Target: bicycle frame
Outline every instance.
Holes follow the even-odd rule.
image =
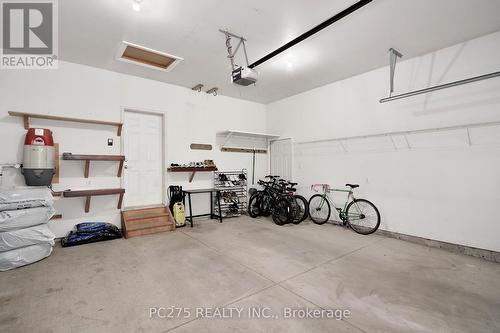
[[[328,201],[335,211],[340,219],[344,224],[350,220],[360,219],[364,218],[364,214],[349,213],[351,214],[347,215],[347,208],[348,204],[356,199],[354,196],[352,189],[342,189],[330,188],[326,185],[322,185],[323,189],[322,199],[320,203],[319,208],[323,207],[325,201]],[[330,198],[329,193],[332,192],[340,192],[347,193],[347,197],[345,202],[343,208],[338,208],[334,201]],[[358,211],[361,212],[359,206],[355,203]],[[311,189],[315,190],[315,185],[313,185]]]
[[[274,179],[273,181],[266,185],[264,185],[264,189],[261,191],[262,199],[260,200],[264,200],[272,210],[275,208],[274,201],[275,203],[278,198],[278,197],[284,195],[274,186],[276,186],[276,182]]]

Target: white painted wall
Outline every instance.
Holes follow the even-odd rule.
[[[61,62],[59,70],[21,70],[0,72],[0,163],[22,162],[22,146],[25,134],[21,118],[7,116],[8,111],[28,112],[117,121],[121,120],[121,107],[125,106],[139,109],[156,110],[166,113],[166,160],[168,165],[173,162],[180,163],[213,159],[221,170],[246,168],[251,170],[251,154],[222,153],[216,146],[216,132],[231,129],[264,133],[266,127],[265,105],[220,96],[216,97],[176,86],[76,64]],[[55,141],[60,144],[60,153],[67,152],[90,154],[120,154],[120,140],[114,128],[101,126],[38,120],[34,120],[31,125],[53,129]],[[91,212],[84,214],[84,198],[61,198],[56,203],[57,210],[63,214],[64,219],[51,221],[50,225],[58,237],[64,236],[76,223],[87,221],[105,221],[120,225],[120,214],[116,208],[117,196],[92,198]],[[83,162],[61,161],[61,183],[53,186],[57,190],[121,187],[121,179],[115,177],[117,163],[105,162],[91,162],[90,179],[83,178]],[[213,186],[212,173],[198,173],[191,184],[187,183],[188,173],[167,174],[167,184],[179,184],[187,188],[204,188]],[[7,170],[3,180],[4,186],[25,185],[19,171]],[[208,198],[194,198],[195,213],[208,212]],[[259,177],[267,172],[267,156],[258,156],[256,168]],[[214,146],[213,151],[191,151],[188,146],[192,143],[208,143]],[[114,147],[107,147],[107,138],[114,138]]]
[[[349,182],[360,183],[359,195],[373,201],[382,213],[382,229],[485,249],[500,251],[500,209],[500,126],[471,130],[472,146],[468,146],[465,130],[453,131],[437,134],[415,135],[408,137],[412,149],[408,149],[403,137],[395,137],[396,151],[389,138],[346,141],[347,153],[337,144],[295,145],[295,180],[301,184],[301,192],[310,196],[308,188],[312,183],[328,183],[340,187]],[[421,129],[500,120],[500,77],[485,81],[384,104],[377,102],[388,94],[389,68],[385,67],[297,95],[268,105],[268,131],[292,138],[297,142],[325,138],[335,138],[407,130]],[[395,94],[500,70],[500,32],[397,64]]]
[[[500,78],[386,104],[377,103],[388,92],[388,68],[383,68],[303,93],[266,106],[230,98],[196,93],[184,88],[80,65],[62,62],[58,71],[0,71],[0,163],[21,162],[22,144],[25,133],[21,119],[7,116],[7,110],[20,111],[119,121],[121,106],[157,110],[166,113],[166,163],[213,159],[221,169],[251,168],[251,154],[240,154],[189,150],[189,143],[210,143],[216,146],[216,132],[231,129],[247,131],[276,133],[299,141],[407,130],[500,120]],[[345,142],[348,154],[335,144],[295,145],[295,179],[301,183],[300,191],[307,195],[309,184],[320,182],[342,185],[347,182],[360,182],[359,195],[373,200],[383,213],[382,229],[492,250],[500,251],[498,209],[500,194],[500,127],[471,130],[473,145],[469,148],[463,131],[448,132],[441,135],[409,136],[412,149],[405,148],[404,137],[395,137],[397,150],[385,139]],[[500,68],[500,32],[421,57],[398,63],[396,82],[397,93],[495,71]],[[37,120],[33,126],[51,128],[62,152],[106,154],[118,154],[121,148],[114,128]],[[92,199],[91,213],[83,213],[83,199],[59,199],[55,206],[65,218],[49,223],[58,236],[63,236],[77,223],[85,221],[107,221],[120,225],[115,197],[97,197]],[[61,182],[55,190],[115,187],[121,186],[121,180],[115,177],[116,163],[92,163],[90,179],[83,179],[83,162],[61,161]],[[167,182],[193,188],[212,186],[211,174],[199,173],[192,184],[187,183],[187,174],[167,174]],[[22,185],[23,181],[17,170],[8,170],[3,180],[5,186]],[[257,177],[264,175],[267,169],[267,158],[258,154]],[[198,214],[209,207],[204,197],[195,202]],[[114,138],[115,146],[107,147],[107,138]]]

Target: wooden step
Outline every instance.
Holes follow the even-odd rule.
[[[145,235],[150,234],[160,233],[161,232],[172,231],[175,229],[175,225],[171,226],[163,226],[151,227],[149,228],[130,231],[127,231],[123,234],[125,234],[125,238],[127,238]]]
[[[175,230],[175,222],[168,208],[166,207],[161,207],[159,208],[154,208],[125,211],[122,212],[122,231],[126,238],[162,232]]]
[[[152,227],[168,225],[169,226],[175,223],[169,221],[163,217],[154,217],[156,218],[139,219],[128,221],[127,222],[126,226],[128,231],[137,230]]]
[[[150,215],[154,215],[153,216],[165,214],[171,215],[170,210],[166,207],[158,207],[156,208],[152,208],[140,209],[124,211],[123,210],[122,215],[128,219],[131,218],[139,217],[139,218]]]

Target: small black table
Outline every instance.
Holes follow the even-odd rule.
[[[199,217],[210,216],[211,219],[218,218],[220,223],[222,223],[222,219],[220,201],[220,190],[213,188],[209,188],[207,189],[203,189],[183,190],[183,203],[185,207],[185,197],[188,196],[189,210],[189,216],[186,216],[186,221],[189,221],[193,228],[193,218]],[[210,193],[210,213],[204,214],[194,215],[193,217],[192,211],[191,198],[191,194],[200,194],[202,193]],[[215,199],[217,203],[218,209],[219,214],[218,215],[214,213],[214,196],[215,194]]]

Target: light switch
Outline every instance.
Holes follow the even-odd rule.
[[[108,146],[113,146],[113,139],[112,138],[108,138]]]

